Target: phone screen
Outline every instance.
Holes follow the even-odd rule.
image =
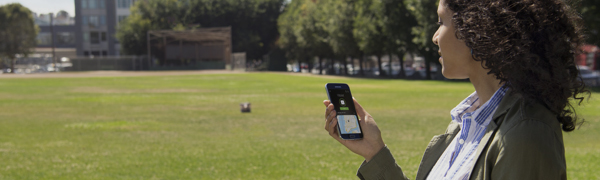
[[[333,104],[335,108],[337,115],[339,131],[340,131],[340,136],[345,139],[353,139],[362,138],[362,135],[358,135],[362,133],[356,113],[352,96],[349,89],[347,85],[344,86],[347,88],[327,88],[330,100]],[[351,136],[348,134],[357,134]],[[338,85],[334,87],[339,87]]]

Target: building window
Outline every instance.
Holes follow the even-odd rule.
[[[84,51],[84,56],[89,56],[90,55],[89,51]]]
[[[95,27],[107,26],[106,25],[106,16],[83,16],[83,17],[82,21],[84,26]]]
[[[74,45],[75,43],[75,33],[69,32],[59,32],[55,35],[56,37],[56,44],[61,45]]]
[[[102,51],[102,56],[107,56],[107,54],[108,56],[107,51]]]
[[[89,43],[90,41],[90,34],[88,33],[84,33],[83,35],[83,39],[84,43]]]
[[[98,16],[89,16],[89,26],[92,27],[99,27],[99,20]]]
[[[90,43],[93,44],[99,44],[100,42],[100,33],[98,32],[92,32],[88,33],[90,34]]]
[[[96,56],[100,56],[100,51],[93,51],[92,50],[91,55]]]
[[[132,4],[132,0],[117,0],[117,7],[120,8],[128,8],[126,9],[130,8],[131,4]]]
[[[97,4],[96,0],[88,0],[88,5],[89,9],[96,9],[98,7]],[[87,0],[83,0],[85,1]]]
[[[101,41],[104,41],[102,42],[106,41],[106,32],[102,32],[101,35]]]
[[[82,16],[82,22],[83,26],[88,26],[89,21],[88,20],[89,17],[87,16]]]
[[[52,38],[51,33],[45,32],[39,32],[36,38],[38,46],[39,45],[51,45],[52,41]]]
[[[106,5],[105,0],[81,0],[81,8],[86,9],[102,9],[106,8]]]
[[[98,8],[101,9],[105,9],[105,0],[98,0]]]
[[[99,16],[99,25],[101,26],[105,26],[106,24],[106,16]]]
[[[82,8],[85,9],[105,9],[106,6],[105,1],[106,0],[81,0],[82,4]]]

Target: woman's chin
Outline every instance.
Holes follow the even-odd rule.
[[[445,71],[445,70],[442,66],[442,75],[447,79],[457,79],[455,80],[464,79],[468,79],[468,77],[460,76],[461,75],[456,75],[456,74]]]

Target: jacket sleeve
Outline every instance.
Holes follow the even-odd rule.
[[[357,175],[360,179],[365,180],[381,180],[385,179],[386,180],[396,179],[409,180],[404,174],[400,166],[397,165],[395,160],[390,151],[386,146],[379,151],[372,159],[372,160],[368,162],[363,162],[358,170]]]
[[[491,173],[491,179],[500,180],[525,179],[542,179],[547,180],[562,179],[566,179],[566,163],[564,153],[564,146],[562,142],[562,132],[552,128],[543,122],[532,120],[525,120],[514,126],[504,134],[500,140],[500,147],[496,161]]]

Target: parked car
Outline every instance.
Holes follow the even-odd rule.
[[[398,64],[392,63],[392,70],[390,74],[389,69],[389,64],[387,63],[382,63],[382,68],[384,72],[388,75],[397,76],[400,72],[400,65]]]
[[[600,86],[600,72],[591,70],[587,67],[585,66],[578,66],[579,72],[580,70],[580,75],[583,80],[584,83],[589,87],[593,87]]]

